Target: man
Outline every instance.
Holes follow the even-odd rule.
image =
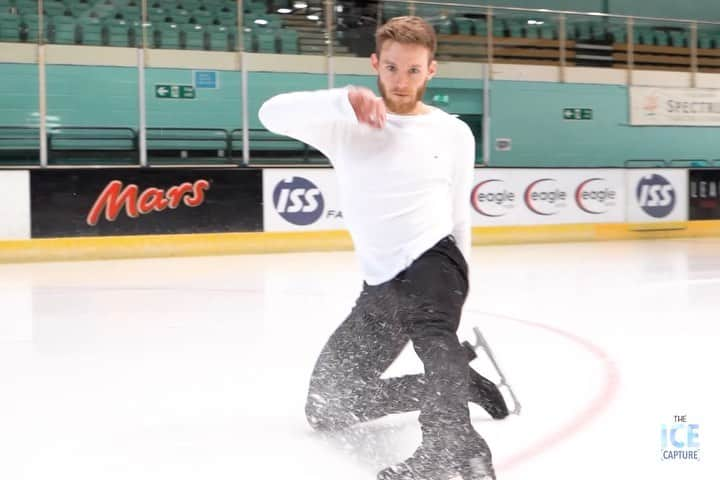
[[[398,17],[379,28],[376,34],[376,52],[370,58],[382,97],[378,99],[370,89],[353,88],[283,94],[268,100],[258,112],[262,123],[270,130],[309,143],[328,156],[337,173],[344,219],[353,239],[366,283],[350,315],[324,346],[312,375],[306,409],[307,419],[316,430],[335,430],[392,413],[420,410],[423,443],[408,460],[379,472],[378,480],[443,480],[460,477],[464,480],[495,479],[489,448],[470,423],[468,400],[481,404],[495,418],[504,418],[509,412],[496,386],[469,368],[469,353],[460,343],[456,334],[468,288],[468,263],[471,242],[469,201],[472,183],[475,151],[473,134],[463,121],[421,102],[427,83],[438,70],[434,59],[436,40],[433,28],[419,17]],[[425,374],[386,379],[380,378],[410,340],[424,366]]]

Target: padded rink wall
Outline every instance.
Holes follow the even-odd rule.
[[[351,249],[352,243],[345,227],[333,169],[250,169],[228,168],[184,169],[133,169],[0,171],[0,262],[52,261]],[[489,244],[720,236],[720,170],[706,169],[514,169],[476,168],[472,193],[468,199],[472,213],[474,245]]]

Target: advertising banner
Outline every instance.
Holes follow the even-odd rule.
[[[688,221],[688,170],[672,169],[655,169],[649,170],[639,169],[637,170],[627,170],[627,221],[631,223],[679,222]]]
[[[657,87],[630,87],[629,91],[630,117],[630,124],[635,125],[680,126],[720,126],[720,90],[710,89],[661,88]]]
[[[30,190],[29,171],[0,171],[0,240],[24,240],[30,238]]]
[[[262,216],[261,171],[252,169],[141,169],[83,170],[62,171],[56,170],[35,171],[31,173],[32,238],[153,234],[212,233],[262,231]]]
[[[265,231],[289,231],[334,230],[345,229],[339,199],[339,195],[335,173],[333,169],[264,169],[263,174],[263,203]]]
[[[689,220],[720,220],[720,170],[711,169],[705,169],[701,170],[690,170],[689,175]]]
[[[542,224],[597,223],[623,222],[625,217],[624,182],[624,171],[609,169],[587,170],[537,169],[488,169],[476,169],[474,186],[471,195],[473,226],[527,225]]]

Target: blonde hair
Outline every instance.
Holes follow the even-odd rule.
[[[379,57],[383,45],[385,41],[390,40],[404,44],[411,44],[424,46],[429,50],[430,54],[429,59],[433,61],[437,47],[437,41],[435,31],[433,27],[420,17],[414,16],[402,16],[393,18],[378,28],[375,35],[376,53]]]

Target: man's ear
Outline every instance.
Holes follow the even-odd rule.
[[[433,78],[436,75],[438,66],[436,61],[432,60],[429,65],[428,72],[428,80]]]
[[[372,53],[370,58],[372,67],[377,73],[379,69],[379,58],[376,53]]]

